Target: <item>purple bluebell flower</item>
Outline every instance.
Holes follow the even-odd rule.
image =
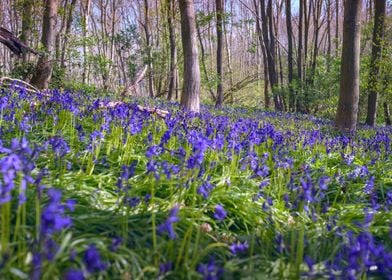
[[[237,255],[246,252],[248,250],[249,246],[247,241],[246,241],[242,243],[241,242],[237,242],[230,245],[230,251],[233,255]]]
[[[215,211],[213,216],[216,220],[220,221],[224,220],[227,216],[227,214],[224,208],[221,204],[217,204],[215,207]]]
[[[47,143],[51,145],[54,152],[58,157],[63,157],[70,152],[70,148],[68,145],[68,144],[62,137],[58,136],[54,136],[49,139]]]
[[[158,146],[150,146],[149,148],[148,146],[146,153],[146,157],[150,159],[161,154],[163,150],[162,147]]]
[[[41,279],[42,265],[42,258],[41,253],[35,253],[33,254],[32,263],[32,268],[31,279],[33,280],[37,280]]]
[[[83,273],[83,271],[74,269],[69,269],[64,276],[64,280],[82,280],[86,279]]]
[[[90,273],[98,272],[102,271],[106,269],[106,265],[102,262],[100,254],[95,245],[96,244],[90,244],[86,251],[85,252],[83,259],[87,269]]]
[[[167,233],[170,239],[174,240],[177,237],[173,227],[173,224],[179,221],[180,220],[178,216],[179,208],[180,207],[176,205],[170,210],[169,215],[166,221],[162,224],[158,226],[158,232],[161,234]]]
[[[311,256],[305,256],[304,259],[305,262],[308,267],[309,271],[312,272],[313,272],[314,261],[309,257]]]
[[[392,191],[388,191],[386,195],[386,197],[385,202],[387,207],[391,207],[392,205]]]
[[[374,189],[375,181],[375,177],[373,176],[371,176],[367,181],[365,185],[364,190],[365,194],[368,194],[369,195],[373,193]]]
[[[123,240],[122,239],[121,237],[116,237],[112,239],[112,242],[110,246],[110,250],[113,252],[118,250],[118,249],[121,245]]]
[[[72,222],[70,217],[65,215],[64,207],[61,203],[61,191],[51,188],[47,193],[50,200],[48,205],[42,210],[41,219],[41,233],[44,235],[50,235],[54,233],[58,232],[70,226],[71,226]]]
[[[319,180],[319,188],[324,191],[326,191],[328,188],[328,183],[332,180],[329,177],[324,175],[325,176],[322,176]]]
[[[197,272],[201,275],[204,280],[218,280],[222,278],[223,276],[224,271],[222,267],[221,267],[216,263],[214,259],[210,259],[210,261],[206,264],[202,263],[198,265]]]
[[[159,264],[159,275],[163,275],[172,270],[173,270],[173,262],[169,261],[168,262]]]
[[[69,211],[73,212],[75,210],[76,200],[72,199],[68,199],[66,202],[65,206],[66,204],[66,206],[69,210]]]
[[[47,260],[52,261],[53,261],[56,254],[59,248],[58,244],[51,238],[48,238],[44,243],[44,252],[45,250]]]
[[[209,180],[205,180],[200,186],[197,191],[204,199],[206,199],[208,198],[210,193],[215,187]]]

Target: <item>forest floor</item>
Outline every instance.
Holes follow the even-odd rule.
[[[330,121],[308,116],[269,112],[253,109],[227,107],[218,111],[204,105],[200,114],[178,111],[178,104],[147,100],[108,106],[109,100],[99,100],[77,93],[53,91],[50,98],[38,97],[38,103],[24,89],[2,90],[0,97],[0,199],[1,215],[0,279],[268,279],[329,278],[352,279],[388,279],[392,274],[392,244],[391,240],[392,208],[392,189],[391,128],[360,128],[356,134],[343,135],[333,130]],[[140,110],[140,106],[161,108],[170,112],[163,117],[146,110]]]

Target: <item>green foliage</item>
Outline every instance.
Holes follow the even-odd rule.
[[[20,60],[18,60],[13,67],[11,72],[9,75],[14,78],[24,80],[27,78],[31,77],[34,71],[35,67],[36,66],[34,62],[27,62],[25,63]]]

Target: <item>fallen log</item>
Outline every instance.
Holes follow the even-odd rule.
[[[160,117],[162,118],[166,118],[166,117],[169,113],[169,111],[168,111],[153,107],[147,107],[139,105],[137,105],[137,110],[141,111],[142,112],[147,112],[151,114],[155,114]],[[99,108],[114,108],[118,106],[127,103],[120,101],[111,101],[107,103],[106,104],[102,102],[99,104]]]
[[[14,87],[19,89],[23,89],[31,93],[43,95],[43,96],[50,97],[50,95],[46,93],[42,92],[37,88],[30,84],[22,80],[8,77],[1,77],[0,80],[0,86],[4,86],[9,87],[12,85]]]

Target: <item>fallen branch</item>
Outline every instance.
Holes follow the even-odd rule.
[[[234,92],[238,91],[255,82],[259,80],[259,73],[256,73],[246,77],[235,84],[230,88],[225,91],[224,98],[225,100],[231,96]]]
[[[0,43],[4,44],[6,46],[15,54],[19,57],[23,54],[29,52],[30,52],[36,55],[43,55],[43,53],[41,53],[35,50],[28,46],[14,35],[13,33],[6,29],[2,27],[0,27]]]
[[[120,94],[123,96],[129,95],[132,92],[136,92],[136,88],[137,84],[139,84],[143,79],[146,73],[148,67],[146,65],[143,70],[139,73],[138,73],[137,77],[133,83],[126,87],[122,93]]]
[[[165,118],[169,113],[169,111],[164,110],[152,107],[147,107],[139,105],[137,105],[137,110],[141,111],[142,112],[147,112],[153,114],[155,113],[158,116],[162,118]],[[118,106],[127,103],[120,101],[111,101],[107,103],[106,104],[102,102],[99,104],[99,108],[114,108]]]
[[[32,85],[22,80],[8,77],[1,77],[0,80],[0,84],[6,86],[11,86],[11,84],[4,84],[7,82],[14,83],[16,82],[21,84],[25,86],[24,89],[27,91],[31,93],[39,94],[48,97],[52,96],[51,95],[41,92],[39,89]],[[19,89],[23,89],[23,87],[22,86],[17,84],[13,84],[13,86]]]

